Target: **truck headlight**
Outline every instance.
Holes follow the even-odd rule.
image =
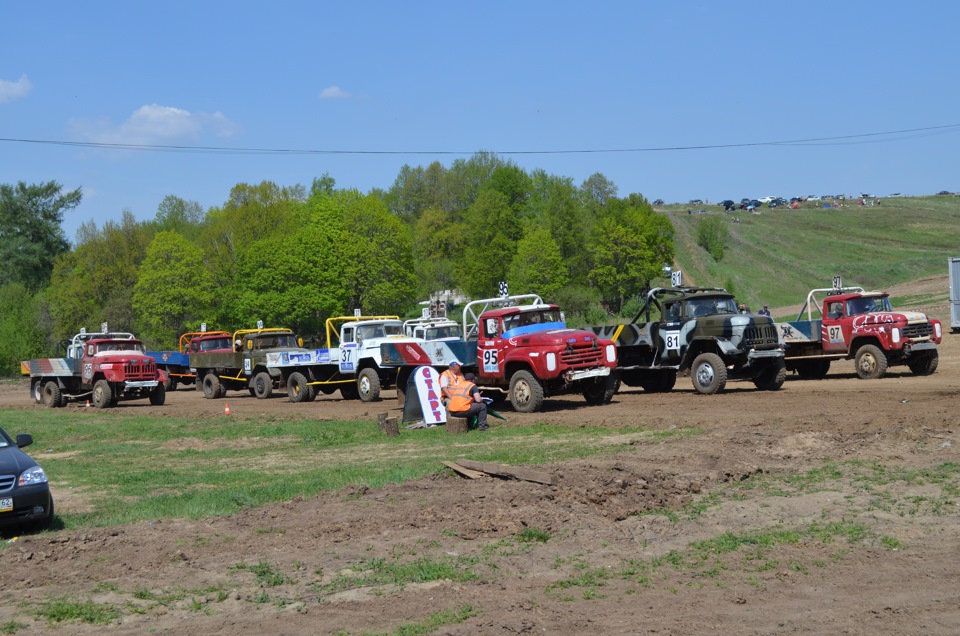
[[[44,471],[40,466],[35,466],[21,473],[18,481],[18,485],[23,486],[45,483],[48,481]]]
[[[899,343],[900,341],[900,329],[895,327],[891,330],[892,339],[894,343]]]
[[[549,371],[554,371],[557,367],[557,362],[556,353],[552,352],[546,353],[546,366]]]
[[[941,323],[938,322],[934,324],[934,328],[935,334],[938,339],[942,337],[941,327]]]
[[[608,362],[615,363],[616,361],[616,356],[615,345],[610,344],[606,346],[606,358]]]
[[[98,367],[102,370],[111,370],[115,367],[113,363],[104,363]]]

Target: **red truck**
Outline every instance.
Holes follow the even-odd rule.
[[[463,339],[429,341],[415,338],[395,338],[380,345],[383,366],[402,366],[397,386],[403,386],[413,368],[422,365],[445,369],[452,359],[460,360],[464,371],[476,372],[478,386],[497,398],[508,397],[517,412],[539,411],[546,396],[581,392],[588,404],[595,405],[610,401],[616,391],[617,350],[612,341],[601,339],[589,331],[566,328],[559,306],[544,303],[539,296],[530,294],[472,301],[465,306],[463,316]]]
[[[115,405],[121,400],[148,398],[152,405],[164,405],[166,375],[145,352],[143,344],[130,333],[109,332],[104,324],[102,332],[88,333],[83,329],[70,340],[61,342],[58,348],[66,347],[64,357],[33,359],[21,363],[22,372],[30,377],[30,391],[35,402],[52,408],[65,406],[70,400],[88,400],[97,408],[107,408]]]
[[[788,371],[795,371],[803,378],[821,378],[826,375],[833,360],[854,359],[857,375],[862,379],[881,378],[890,366],[905,365],[916,375],[930,375],[936,371],[938,364],[937,346],[942,338],[941,322],[931,319],[921,312],[894,310],[887,292],[865,291],[859,287],[816,289],[810,291],[796,321],[775,323],[785,347],[785,363]]]

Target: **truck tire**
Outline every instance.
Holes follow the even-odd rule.
[[[222,386],[218,377],[216,374],[211,372],[204,376],[200,386],[206,399],[217,399],[220,397],[221,387]]]
[[[640,384],[646,392],[657,393],[663,393],[670,392],[675,386],[677,374],[675,370],[663,370],[665,371],[652,372],[643,379]]]
[[[779,390],[782,386],[785,380],[787,374],[785,364],[781,358],[774,364],[770,365],[759,373],[754,379],[754,383],[758,390],[774,391]]]
[[[92,400],[93,406],[99,409],[103,409],[112,406],[113,402],[113,392],[109,382],[103,379],[99,379],[94,385],[92,393]]]
[[[166,391],[172,391],[176,390],[177,384],[177,380],[171,376],[168,373],[165,380],[163,385]]]
[[[542,405],[544,396],[543,387],[538,379],[530,371],[522,370],[517,372],[511,377],[510,386],[510,400],[516,412],[529,413],[539,411]]]
[[[44,405],[49,408],[57,408],[62,406],[61,402],[63,398],[61,390],[56,381],[50,380],[42,386],[42,400]]]
[[[255,397],[259,399],[266,399],[272,396],[273,388],[273,381],[270,375],[266,372],[260,372],[255,375],[252,381]]]
[[[165,401],[166,389],[164,384],[160,384],[152,390],[149,396],[149,400],[151,405],[158,406],[164,405]]]
[[[345,384],[340,387],[340,391],[343,399],[348,400],[355,400],[359,398],[359,393],[356,382],[354,380],[348,384]]]
[[[727,380],[727,370],[722,360],[718,355],[711,353],[703,353],[695,359],[691,368],[691,379],[695,390],[699,393],[705,395],[711,395],[723,390]]]
[[[931,353],[911,360],[908,364],[909,369],[913,374],[922,376],[931,375],[938,369],[938,352],[934,351]]]
[[[36,404],[42,404],[42,381],[38,379],[38,380],[33,381],[30,388],[31,396],[34,400]]]
[[[855,359],[855,366],[859,379],[877,379],[884,376],[888,367],[888,361],[885,352],[877,346],[871,344],[867,344],[860,347],[857,351]]]
[[[608,376],[596,379],[596,381],[587,385],[583,392],[583,395],[588,405],[592,406],[605,404],[611,402],[620,385],[619,374],[615,371]]]
[[[796,364],[796,371],[801,378],[808,379],[821,379],[826,376],[830,368],[831,364],[831,360],[808,360],[806,361],[798,361]]]
[[[357,386],[359,397],[362,402],[371,402],[379,399],[381,388],[380,379],[376,371],[371,368],[366,368],[361,371],[357,378]]]
[[[308,401],[311,392],[311,388],[308,384],[307,379],[301,372],[294,372],[289,377],[287,383],[287,392],[290,401],[296,403]]]

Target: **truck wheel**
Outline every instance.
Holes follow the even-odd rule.
[[[691,377],[694,388],[699,393],[705,395],[714,394],[724,389],[727,379],[727,370],[722,360],[718,355],[711,353],[705,353],[700,355],[695,359],[691,369]]]
[[[664,370],[666,371],[653,372],[645,377],[640,384],[646,392],[657,393],[664,393],[669,392],[674,388],[676,381],[676,370]]]
[[[96,382],[93,388],[92,397],[93,406],[100,409],[109,408],[112,404],[113,396],[113,392],[109,383],[106,380],[102,379]]]
[[[801,378],[808,379],[821,379],[827,375],[831,364],[831,360],[812,360],[808,361],[800,361],[796,363],[796,371]]]
[[[362,402],[371,402],[379,399],[381,387],[380,380],[376,370],[370,368],[366,368],[361,371],[357,379],[357,384],[359,397]]]
[[[177,385],[177,380],[168,374],[164,383],[164,387],[166,391],[172,391],[176,389]]]
[[[273,388],[273,381],[270,375],[265,372],[260,372],[255,375],[252,382],[255,396],[259,399],[266,399],[272,396]]]
[[[205,375],[200,385],[206,399],[216,399],[220,397],[221,385],[220,381],[216,374],[211,372]]]
[[[312,386],[308,386],[307,402],[311,402],[315,401],[318,395],[318,391],[317,391],[316,387],[311,385]]]
[[[294,372],[289,377],[287,383],[287,392],[290,401],[296,403],[308,401],[311,392],[311,388],[308,384],[306,377],[301,372]]]
[[[150,404],[156,406],[161,406],[165,403],[165,399],[166,391],[165,385],[160,384],[150,393],[149,398]]]
[[[41,380],[35,380],[31,385],[30,391],[31,395],[37,405],[42,403],[42,384]]]
[[[855,363],[857,374],[860,379],[877,379],[883,377],[887,370],[888,366],[888,361],[886,355],[883,350],[876,346],[871,344],[860,346],[856,354]]]
[[[343,398],[347,400],[354,400],[358,399],[359,395],[357,384],[354,380],[348,384],[345,384],[340,387],[340,391]]]
[[[760,390],[774,391],[781,389],[786,377],[786,368],[782,359],[775,364],[769,366],[760,372],[760,373],[754,380],[755,386]]]
[[[44,405],[49,408],[56,408],[61,406],[62,394],[60,388],[56,382],[52,380],[45,382],[42,388],[42,400]]]
[[[544,395],[541,383],[533,374],[525,370],[515,372],[511,379],[510,386],[510,400],[514,409],[519,412],[528,413],[539,411],[542,405]]]
[[[600,405],[611,402],[620,385],[619,374],[615,371],[608,376],[598,379],[594,382],[588,385],[583,392],[584,398],[589,405]]]
[[[908,366],[912,373],[916,375],[930,375],[934,373],[938,367],[938,351],[933,351],[932,353],[912,360],[908,362]]]

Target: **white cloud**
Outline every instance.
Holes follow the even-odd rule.
[[[133,144],[158,144],[163,145],[184,142],[192,142],[198,140],[204,132],[209,131],[219,137],[230,137],[238,132],[239,126],[220,113],[194,113],[180,108],[151,104],[142,106],[132,113],[127,120],[118,125],[109,118],[70,120],[69,127],[77,134],[91,141],[102,143]]]
[[[337,86],[333,85],[323,89],[320,93],[319,99],[323,100],[330,99],[348,99],[352,97],[352,94],[344,90]]]
[[[24,74],[15,82],[0,80],[0,103],[12,101],[23,97],[30,93],[33,87],[26,75]]]

